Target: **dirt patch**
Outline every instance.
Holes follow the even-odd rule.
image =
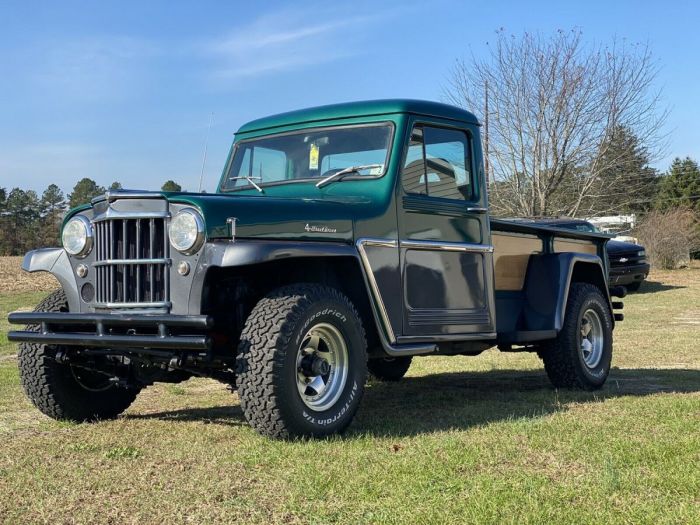
[[[47,272],[28,273],[21,270],[22,257],[5,257],[0,257],[0,294],[7,294],[36,291],[50,291],[56,289],[59,285],[55,278]]]

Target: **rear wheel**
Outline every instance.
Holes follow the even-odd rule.
[[[34,405],[45,415],[58,420],[70,420],[79,422],[114,418],[131,405],[140,389],[136,388],[124,388],[114,383],[107,375],[82,367],[61,362],[57,357],[66,349],[59,346],[29,343],[25,342],[19,345],[18,361],[21,383],[25,392]],[[36,307],[35,311],[54,312],[68,312],[66,297],[62,289],[51,294]],[[28,326],[27,330],[38,330],[37,326]]]
[[[369,372],[372,377],[381,381],[397,381],[403,378],[407,372],[411,364],[412,360],[412,356],[401,356],[399,357],[388,357],[369,360],[368,365]]]
[[[296,284],[280,288],[260,300],[249,316],[241,336],[237,359],[237,375],[238,392],[245,417],[256,430],[271,437],[284,438],[307,436],[319,437],[343,431],[350,423],[359,405],[367,375],[367,365],[365,333],[358,315],[351,302],[336,289],[314,284]]]
[[[563,327],[556,339],[546,343],[540,351],[548,377],[555,387],[576,388],[587,390],[599,389],[605,382],[610,370],[612,355],[612,321],[606,299],[596,286],[586,283],[573,283],[570,290]]]

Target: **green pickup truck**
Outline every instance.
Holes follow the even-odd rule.
[[[253,121],[238,130],[215,194],[113,191],[69,212],[62,227],[62,247],[36,250],[25,255],[24,270],[52,272],[62,286],[31,312],[12,312],[9,322],[28,326],[8,333],[9,340],[21,342],[18,359],[22,385],[32,402],[49,417],[79,421],[114,418],[132,403],[140,390],[156,382],[179,382],[194,376],[212,377],[236,388],[246,420],[259,432],[274,437],[324,436],[344,430],[355,416],[369,372],[378,380],[399,381],[416,355],[476,355],[489,348],[537,352],[554,387],[593,389],[603,386],[610,370],[614,321],[622,319],[621,301],[611,301],[610,294],[622,297],[625,290],[608,288],[604,235],[489,219],[478,121],[471,112],[443,104],[408,99],[339,104],[291,112]]]

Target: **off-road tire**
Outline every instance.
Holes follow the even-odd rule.
[[[350,300],[337,290],[323,285],[302,283],[284,286],[270,293],[259,301],[247,319],[240,340],[237,357],[237,378],[238,392],[244,415],[253,428],[264,435],[275,438],[320,437],[344,431],[352,420],[359,406],[367,376],[367,360],[365,332],[357,312]],[[303,401],[297,387],[297,353],[306,332],[313,323],[330,323],[340,331],[345,341],[348,353],[348,375],[342,392],[336,402],[325,411],[310,410]]]
[[[86,389],[78,382],[70,365],[57,362],[55,357],[60,347],[56,346],[23,342],[19,344],[18,362],[21,384],[27,396],[40,411],[53,419],[79,422],[112,419],[128,408],[137,396],[139,389],[125,388],[114,385],[105,390],[95,391]],[[65,294],[61,288],[53,292],[36,307],[34,311],[51,312],[68,312],[68,307]],[[38,330],[37,325],[29,325],[26,330]]]
[[[570,287],[563,327],[557,338],[542,345],[539,354],[543,361],[546,372],[552,384],[558,388],[568,388],[588,390],[595,390],[602,387],[609,374],[612,356],[612,322],[609,308],[606,299],[598,287],[587,283],[573,283]],[[593,368],[589,368],[585,363],[581,347],[581,320],[587,309],[593,309],[600,317],[603,334],[603,347],[601,361]]]
[[[404,377],[410,367],[412,360],[412,356],[401,356],[399,357],[391,357],[371,359],[368,362],[368,369],[371,377],[380,381],[394,382],[398,381]]]

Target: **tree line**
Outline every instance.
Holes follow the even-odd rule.
[[[621,161],[618,170],[622,171],[624,176],[614,175],[619,186],[608,192],[586,196],[598,201],[599,214],[622,214],[635,213],[643,215],[652,212],[683,209],[700,218],[700,165],[693,158],[675,158],[666,172],[660,173],[648,166],[648,159],[633,135],[621,130],[610,150]],[[74,187],[67,197],[57,185],[51,183],[40,196],[34,191],[14,188],[9,191],[0,187],[0,255],[20,255],[33,248],[60,245],[60,228],[65,213],[72,208],[88,202],[109,190],[122,189],[120,182],[114,182],[106,188],[98,185],[93,179],[83,178]],[[169,179],[160,187],[164,191],[182,191],[181,185]],[[576,191],[565,184],[561,191]],[[491,182],[491,192],[497,183]],[[585,210],[597,209],[592,205]]]
[[[89,202],[94,198],[105,193],[104,191],[122,189],[120,182],[114,182],[106,188],[99,185],[91,178],[82,178],[67,196],[56,184],[50,184],[40,195],[32,190],[26,190],[16,187],[10,190],[0,187],[0,255],[21,255],[29,250],[41,247],[60,246],[60,228],[65,214],[69,209]],[[172,180],[167,180],[160,189],[164,191],[182,191],[181,186]]]

